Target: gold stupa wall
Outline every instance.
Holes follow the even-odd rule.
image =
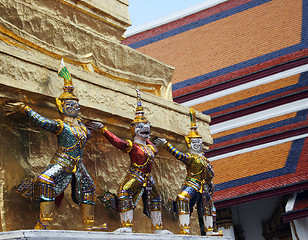
[[[45,117],[60,118],[55,105],[55,98],[62,93],[63,81],[57,75],[60,59],[63,58],[72,76],[76,95],[80,98],[81,115],[84,120],[100,120],[112,131],[120,137],[130,139],[129,124],[135,116],[136,98],[135,88],[140,89],[145,115],[151,122],[152,135],[164,137],[181,150],[186,151],[183,135],[189,132],[190,123],[188,113],[188,108],[172,102],[171,87],[173,67],[167,65],[128,47],[120,44],[126,29],[129,25],[128,0],[1,0],[0,5],[0,104],[12,100],[21,100]],[[39,207],[37,202],[25,198],[15,192],[14,187],[25,178],[35,178],[48,164],[57,148],[56,136],[41,129],[21,114],[6,116],[0,109],[0,211],[0,231],[8,231],[22,229],[32,229],[38,217]],[[97,196],[102,195],[105,191],[116,192],[129,167],[129,156],[114,147],[98,133],[93,133],[93,137],[88,141],[84,151],[84,162],[97,187]],[[161,148],[154,165],[153,173],[165,202],[170,198],[175,198],[186,175],[185,166]],[[82,230],[82,223],[79,208],[70,198],[70,187],[67,187],[61,206],[55,209],[55,217],[52,228],[59,229]],[[95,208],[96,224],[108,223],[110,232],[119,227],[119,214],[97,201]],[[134,232],[151,232],[149,219],[142,214],[142,203],[139,203],[134,215]],[[213,142],[209,132],[210,117],[197,112],[197,121],[198,129],[207,147]],[[177,217],[163,207],[163,223],[165,228],[175,232],[179,231]],[[192,222],[192,234],[199,234],[197,219],[194,212]]]

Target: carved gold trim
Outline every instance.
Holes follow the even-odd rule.
[[[104,133],[108,130],[106,126],[105,126],[103,127],[102,127],[99,131],[103,133]]]
[[[186,222],[183,226],[181,223],[180,227],[181,229],[179,233],[179,234],[184,235],[189,235],[190,225],[189,223],[187,226]],[[186,231],[187,230],[189,231]]]
[[[53,213],[47,213],[43,214],[45,213],[40,213],[40,220],[43,221],[52,221],[53,219]]]
[[[62,55],[52,52],[38,45],[33,43],[25,38],[21,37],[9,30],[0,25],[0,32],[31,48],[39,51],[54,58],[59,60],[63,58],[65,62],[80,66],[81,66],[87,71],[91,72],[91,71],[87,65],[89,64],[93,66],[94,71],[106,77],[114,80],[131,84],[135,85],[137,84],[138,85],[140,90],[147,92],[160,97],[162,96],[161,91],[161,85],[148,83],[136,82],[132,80],[114,75],[102,70],[98,67],[91,61],[82,62],[67,57],[63,57]],[[2,40],[11,45],[22,48],[23,49],[32,50],[26,48],[7,39],[1,36],[0,40]],[[78,58],[77,55],[75,58],[79,59]],[[152,88],[154,90],[152,90],[148,88]],[[144,88],[141,87],[143,86]]]
[[[90,217],[83,218],[83,222],[87,224],[94,223],[94,216],[88,216]]]
[[[102,75],[115,80],[132,84],[136,84],[137,83],[131,80],[119,77],[106,72],[101,70],[92,62],[88,63],[91,64],[93,67],[95,72],[96,72]],[[146,83],[146,84],[138,82],[137,84],[143,86],[145,86],[155,88],[155,90],[143,89],[139,87],[139,89],[145,92],[147,92],[157,96],[160,96],[161,98],[161,86],[159,85]],[[88,68],[87,66],[84,67]],[[85,65],[87,64],[82,64]]]
[[[74,8],[79,10],[88,15],[111,25],[121,30],[125,30],[126,29],[122,27],[107,20],[88,11],[70,3],[64,0],[58,0],[58,1],[70,6]],[[127,27],[131,25],[111,15],[104,11],[94,7],[92,5],[88,4],[83,1],[78,1],[79,3],[80,4],[88,8],[99,12],[103,12],[107,17],[120,22]]]
[[[190,224],[187,225],[186,222],[183,226],[181,223],[181,228],[184,229],[190,229]]]
[[[54,53],[35,44],[17,35],[11,31],[7,29],[0,25],[0,32],[1,32],[14,39],[32,48],[40,51],[44,53],[57,59],[61,59],[62,57],[61,55]],[[66,62],[67,61],[69,60],[71,63],[71,60],[65,58]],[[12,45],[19,46],[15,44],[14,44]],[[24,48],[23,46],[22,48]]]
[[[180,199],[182,201],[189,202],[191,198],[191,197],[189,193],[185,191],[183,191],[179,194],[178,195],[178,199]]]
[[[128,147],[127,145],[127,149],[125,149],[125,152],[128,153],[132,150],[133,146],[133,144],[131,140],[126,140]]]
[[[161,223],[160,224],[156,223],[155,227],[153,224],[151,224],[152,230],[162,230],[163,227]]]
[[[9,44],[23,49],[29,50],[31,50],[21,45],[17,44],[13,42],[8,39],[7,39],[2,36],[0,36],[0,40],[1,40]]]
[[[132,227],[133,225],[132,221],[128,220],[125,222],[123,219],[122,223],[122,227]]]

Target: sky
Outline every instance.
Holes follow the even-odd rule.
[[[129,0],[129,14],[132,25],[128,28],[131,30],[135,28],[153,21],[185,9],[203,2],[208,2],[212,0]]]

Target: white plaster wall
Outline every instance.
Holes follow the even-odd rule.
[[[270,197],[272,198],[267,198],[238,205],[231,208],[232,212],[232,216],[234,224],[240,224],[244,232],[245,240],[260,240],[264,239],[262,232],[263,232],[262,225],[262,220],[268,219],[272,214],[279,201],[279,197]]]
[[[227,238],[229,238],[233,240],[235,240],[234,231],[233,225],[232,227],[231,225],[229,229],[222,228],[218,228],[219,232],[221,230],[223,232],[223,236]]]
[[[298,237],[300,238],[298,239],[304,239],[302,240],[308,239],[308,217],[304,218],[301,218],[297,220],[294,220],[294,222]],[[294,234],[293,230],[291,227],[292,231],[292,238],[293,240],[297,240],[297,239]]]

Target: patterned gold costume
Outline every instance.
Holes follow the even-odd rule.
[[[145,118],[141,102],[140,92],[137,88],[137,99],[136,116],[130,126],[131,133],[134,138],[134,141],[128,140],[122,140],[108,130],[105,126],[100,128],[100,130],[109,141],[112,144],[119,149],[129,154],[131,164],[130,168],[118,190],[117,196],[108,192],[101,197],[98,198],[109,207],[120,212],[121,228],[116,230],[117,233],[128,232],[132,232],[133,222],[133,211],[139,201],[142,197],[144,209],[144,214],[151,218],[153,233],[160,233],[167,230],[162,230],[162,219],[161,214],[162,204],[162,200],[155,183],[155,181],[151,175],[154,158],[157,153],[157,148],[148,139],[150,136],[150,122]]]
[[[185,154],[179,151],[167,142],[164,146],[169,152],[179,160],[183,162],[186,166],[187,171],[187,175],[183,185],[181,193],[178,194],[177,201],[179,214],[186,214],[191,212],[194,205],[197,201],[198,207],[202,212],[208,215],[213,214],[212,209],[212,203],[213,185],[211,180],[214,176],[213,170],[209,162],[205,157],[200,155],[187,153]],[[202,195],[198,195],[199,192]]]
[[[78,120],[79,106],[78,99],[73,92],[74,88],[72,82],[71,76],[62,59],[58,75],[64,79],[64,91],[59,98],[56,98],[56,104],[63,120],[56,120],[45,118],[22,103],[17,104],[18,110],[22,112],[35,123],[44,129],[57,135],[58,143],[58,148],[50,163],[38,177],[36,181],[32,180],[24,180],[16,189],[18,192],[27,197],[32,197],[40,202],[40,216],[38,221],[34,228],[37,229],[50,229],[50,224],[53,218],[53,208],[55,200],[67,187],[71,182],[72,190],[72,197],[73,201],[81,206],[81,212],[85,230],[107,230],[106,224],[95,228],[94,225],[95,186],[93,181],[86,169],[82,160],[83,149],[87,140],[91,137],[91,133],[82,122]],[[7,111],[11,110],[9,106],[14,106],[14,104],[8,104]]]
[[[216,212],[212,199],[214,188],[214,184],[211,182],[214,176],[214,172],[202,149],[203,147],[202,137],[197,131],[195,112],[195,109],[190,108],[191,131],[189,133],[185,138],[189,151],[189,153],[183,153],[171,145],[166,139],[157,137],[152,140],[156,146],[162,145],[175,157],[186,165],[187,174],[180,193],[178,195],[176,201],[176,206],[174,210],[179,214],[180,229],[180,234],[190,234],[190,216],[193,210],[194,205],[197,204],[198,217],[201,233],[201,235],[205,235],[212,234],[214,228]]]
[[[42,201],[54,201],[56,197],[60,195],[69,184],[72,183],[72,199],[78,204],[95,204],[94,198],[95,186],[93,181],[84,166],[82,159],[83,148],[87,140],[90,138],[91,134],[83,124],[84,123],[79,122],[79,127],[70,123],[58,119],[54,120],[43,117],[27,106],[25,108],[25,114],[37,124],[43,128],[57,135],[58,141],[58,148],[50,163],[38,177],[36,181],[27,181],[22,183],[16,190],[27,197],[33,197],[37,200]]]
[[[155,185],[155,181],[151,175],[152,165],[153,165],[154,157],[157,153],[156,147],[147,139],[147,145],[143,145],[133,142],[129,140],[126,141],[119,138],[109,131],[105,127],[101,130],[104,136],[116,147],[128,153],[130,157],[131,161],[131,166],[128,172],[119,188],[117,197],[118,201],[118,206],[117,210],[120,212],[124,212],[135,207],[138,201],[141,196],[144,187],[151,188],[151,191],[143,194],[150,194],[149,197],[145,203],[145,208],[148,213],[149,209],[149,206],[151,206],[151,211],[161,211],[161,199],[157,189]]]

